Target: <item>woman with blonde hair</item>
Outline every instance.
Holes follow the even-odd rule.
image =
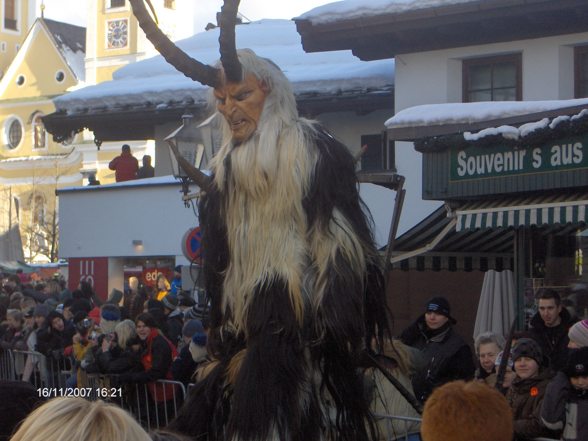
[[[127,319],[116,325],[112,334],[105,335],[97,352],[96,359],[100,373],[108,374],[118,374],[138,371],[142,370],[142,366],[132,347],[139,344],[134,321]],[[134,349],[139,350],[138,346]]]
[[[31,413],[25,420],[11,439],[11,441],[67,441],[71,440],[82,441],[151,441],[150,437],[132,416],[118,406],[101,401],[88,401],[82,398],[71,398],[61,397],[50,400]]]

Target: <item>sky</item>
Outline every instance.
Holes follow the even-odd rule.
[[[264,18],[281,18],[290,19],[321,5],[333,2],[335,0],[293,0],[289,1],[277,0],[241,0],[239,12],[252,21]],[[43,0],[45,7],[45,17],[82,26],[86,25],[87,18],[86,10],[91,0]],[[222,6],[222,0],[175,0],[179,2],[196,2],[199,11],[195,26],[195,30],[203,30],[207,23],[215,21],[215,14]]]

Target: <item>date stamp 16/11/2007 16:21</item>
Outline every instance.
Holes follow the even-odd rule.
[[[79,388],[75,387],[72,388],[68,387],[64,388],[58,387],[44,387],[36,389],[39,396],[44,398],[65,397],[97,398],[122,398],[122,387],[105,387],[99,388],[83,387]]]

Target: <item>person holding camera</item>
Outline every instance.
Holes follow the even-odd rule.
[[[93,350],[97,345],[97,339],[99,334],[92,319],[88,318],[84,313],[78,313],[74,319],[77,333],[73,335],[73,354],[77,368],[76,375],[69,378],[65,384],[69,387],[75,387],[76,385],[82,387],[86,385],[85,372],[87,365],[92,362],[87,360],[92,359],[91,355]]]
[[[71,325],[66,323],[62,314],[57,311],[51,311],[47,317],[46,323],[43,328],[39,330],[37,337],[37,351],[43,353],[47,358],[48,368],[52,374],[52,378],[57,386],[60,370],[67,370],[71,368],[71,361],[66,354],[65,350],[73,344],[73,336],[77,330]]]
[[[105,374],[117,374],[137,372],[142,371],[143,367],[139,358],[140,342],[135,329],[135,324],[132,320],[126,319],[117,324],[112,333],[103,335],[103,337],[98,340],[99,346],[96,353],[96,362],[99,372]]]

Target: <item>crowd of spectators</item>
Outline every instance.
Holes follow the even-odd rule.
[[[120,384],[146,384],[153,397],[158,397],[155,381],[160,379],[177,380],[185,384],[191,383],[199,362],[204,360],[200,355],[196,362],[189,351],[190,344],[206,348],[207,322],[195,308],[196,302],[180,288],[175,295],[171,290],[172,283],[160,283],[157,289],[143,286],[136,277],[130,277],[126,291],[113,289],[106,300],[100,300],[89,283],[82,282],[71,293],[67,288],[64,279],[57,275],[48,281],[31,284],[16,275],[8,275],[2,278],[2,290],[0,294],[0,350],[34,351],[43,354],[54,372],[72,371],[66,382],[65,387],[86,387],[88,374],[114,374]],[[26,381],[34,380],[36,360],[32,357],[28,357],[20,379]]]
[[[588,321],[574,320],[564,307],[556,291],[544,290],[537,299],[538,309],[528,330],[509,336],[488,332],[476,336],[472,352],[466,341],[455,330],[456,319],[446,298],[437,295],[426,303],[422,315],[396,338],[390,340],[381,357],[381,364],[432,416],[427,421],[448,420],[446,406],[456,395],[475,404],[481,395],[490,403],[496,400],[495,389],[504,403],[495,403],[497,410],[505,403],[510,410],[509,424],[501,426],[501,430],[511,431],[516,441],[524,441],[542,437],[571,441],[588,439]],[[181,290],[181,268],[175,268],[173,280],[167,280],[162,273],[153,287],[143,286],[136,277],[129,277],[127,290],[112,290],[106,300],[99,299],[90,284],[83,282],[71,293],[60,275],[33,285],[17,274],[3,276],[0,297],[0,351],[38,351],[61,370],[70,370],[67,387],[85,387],[89,374],[111,375],[121,385],[144,384],[152,398],[142,405],[162,408],[169,405],[169,400],[160,398],[175,396],[172,385],[155,382],[162,379],[173,380],[187,385],[196,381],[199,367],[207,365],[207,322],[200,308],[189,294]],[[373,390],[372,406],[375,413],[418,417],[418,406],[407,401],[378,369],[365,370]],[[426,429],[424,417],[422,429],[417,420],[405,426],[411,440],[433,441],[442,439],[442,431]],[[34,382],[36,360],[28,357],[19,380]],[[504,357],[503,370],[498,371]],[[480,386],[469,387],[472,381]]]

